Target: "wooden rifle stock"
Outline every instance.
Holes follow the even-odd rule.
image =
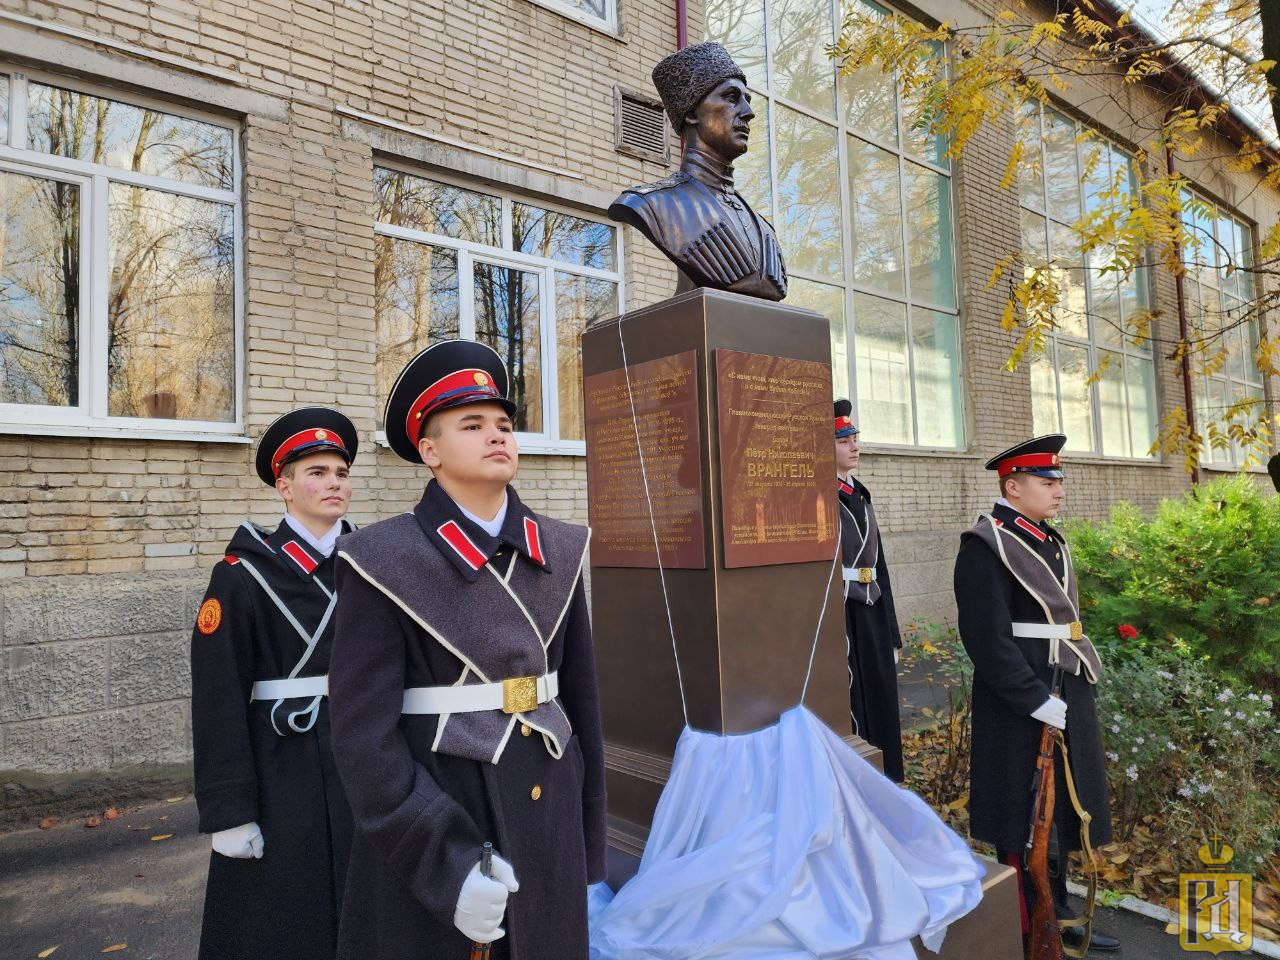
[[[1042,730],[1034,775],[1030,833],[1025,860],[1025,873],[1034,888],[1034,907],[1030,922],[1030,941],[1028,960],[1063,960],[1063,946],[1048,873],[1048,857],[1056,799],[1055,776],[1055,751],[1060,733],[1052,725],[1045,723]],[[1061,687],[1061,668],[1055,665],[1052,686],[1052,694],[1058,697]]]
[[[486,877],[492,877],[492,863],[493,847],[491,842],[487,841],[482,845],[481,866],[481,874]],[[491,951],[491,944],[473,941],[470,953],[470,960],[489,960]]]

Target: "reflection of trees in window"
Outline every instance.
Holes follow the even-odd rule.
[[[375,312],[378,340],[376,383],[379,397],[386,397],[399,372],[412,356],[433,342],[459,337],[459,307],[456,251],[379,234],[375,238],[374,278],[375,288]]]
[[[386,168],[376,167],[374,173],[375,198],[374,215],[376,221],[424,232],[494,246],[501,246],[501,203],[498,198],[444,183],[434,181]]]
[[[617,284],[612,281],[569,274],[557,271],[555,275],[557,359],[558,369],[560,438],[577,440],[585,438],[582,407],[581,384],[582,380],[581,333],[591,324],[617,315]]]
[[[476,262],[474,273],[476,339],[493,347],[502,358],[509,372],[509,397],[517,407],[515,422],[516,429],[523,432],[539,432],[542,428],[541,401],[541,373],[539,357],[539,281],[536,273]]]
[[[520,252],[573,264],[602,269],[614,269],[615,263],[612,228],[606,224],[514,202],[512,215],[513,219],[514,248]]]
[[[0,204],[5,218],[0,233],[0,402],[69,406],[78,404],[78,332],[80,289],[80,187],[57,180],[0,172]]]

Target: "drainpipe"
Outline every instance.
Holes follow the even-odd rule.
[[[684,49],[688,44],[688,27],[687,0],[676,0],[677,49]]]
[[[1193,435],[1196,431],[1189,357],[1189,350],[1184,348],[1181,363],[1184,386],[1184,402],[1189,433]],[[1176,299],[1180,336],[1184,344],[1189,343],[1189,335],[1184,286],[1184,275],[1179,271],[1175,276]],[[1175,174],[1174,156],[1171,146],[1166,146],[1166,162],[1169,175]],[[1192,483],[1198,485],[1200,482],[1200,471],[1198,465],[1192,471]],[[1175,253],[1181,263],[1181,247],[1175,243]]]

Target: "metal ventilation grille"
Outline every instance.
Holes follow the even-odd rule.
[[[664,164],[668,163],[670,158],[666,133],[666,118],[660,102],[638,94],[615,87],[615,146],[619,151]]]

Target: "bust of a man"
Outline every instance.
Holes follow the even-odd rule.
[[[608,209],[609,218],[636,227],[680,268],[681,281],[677,288],[709,287],[777,301],[785,297],[787,285],[784,261],[772,226],[752,209],[734,187],[732,162],[747,151],[753,113],[744,75],[723,47],[711,42],[685,48],[661,61],[652,72],[653,79],[675,131],[684,138],[680,171],[666,179],[625,190]]]

